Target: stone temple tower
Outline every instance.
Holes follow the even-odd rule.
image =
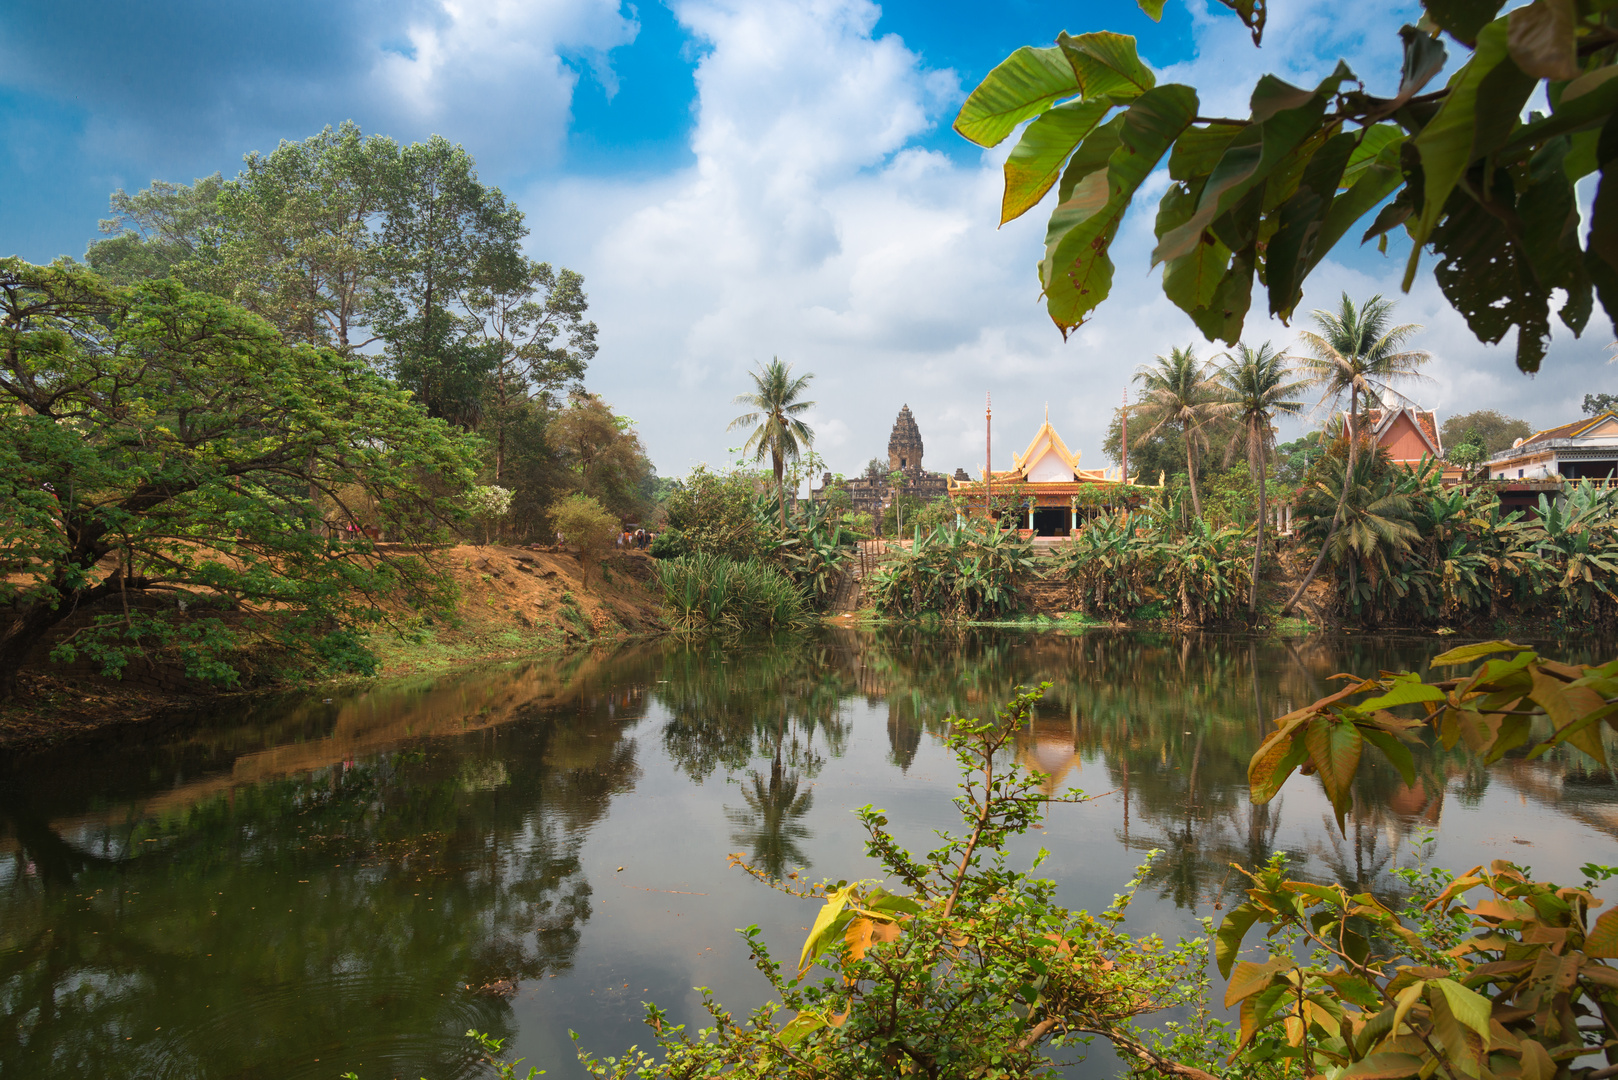
[[[901,409],[896,419],[888,444],[889,470],[921,471],[923,445],[917,424],[907,404]]]

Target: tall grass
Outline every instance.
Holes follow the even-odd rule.
[[[811,615],[803,593],[784,572],[756,559],[738,560],[716,554],[699,552],[659,561],[655,569],[670,622],[678,629],[737,631],[767,630],[802,625]]]

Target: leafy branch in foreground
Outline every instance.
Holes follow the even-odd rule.
[[[1415,782],[1414,759],[1404,740],[1425,727],[1431,727],[1448,750],[1462,742],[1488,765],[1517,750],[1532,760],[1565,743],[1578,748],[1606,768],[1607,759],[1598,728],[1602,721],[1618,727],[1618,659],[1602,665],[1569,665],[1543,658],[1531,648],[1503,640],[1462,646],[1433,658],[1432,667],[1454,667],[1484,659],[1471,675],[1424,683],[1417,673],[1384,674],[1376,678],[1338,675],[1350,685],[1276,720],[1276,729],[1255,752],[1249,767],[1250,794],[1255,803],[1268,802],[1295,770],[1317,774],[1341,826],[1353,799],[1352,786],[1367,743],[1379,749],[1409,785]],[[1391,709],[1419,704],[1426,712],[1422,720],[1398,716]]]
[[[1314,87],[1295,87],[1267,74],[1253,88],[1248,118],[1205,117],[1196,88],[1158,81],[1138,55],[1135,38],[1110,32],[1059,35],[1054,47],[1021,47],[994,69],[967,98],[953,127],[979,146],[994,147],[1027,122],[1005,165],[1002,224],[1025,213],[1057,188],[1038,274],[1049,315],[1066,337],[1107,297],[1112,283],[1111,242],[1145,180],[1165,159],[1171,183],[1158,204],[1152,265],[1163,264],[1163,292],[1210,338],[1238,343],[1256,281],[1267,289],[1269,314],[1290,320],[1309,274],[1374,209],[1361,244],[1403,225],[1413,243],[1402,285],[1410,290],[1424,249],[1433,250],[1437,283],[1480,341],[1498,343],[1515,328],[1518,367],[1536,372],[1549,343],[1551,309],[1576,336],[1583,331],[1598,299],[1610,318],[1618,314],[1618,179],[1618,141],[1611,136],[1618,94],[1618,10],[1602,0],[1537,0],[1499,16],[1504,0],[1424,0],[1421,22],[1399,28],[1404,60],[1393,96],[1372,96],[1345,62]],[[1601,173],[1586,240],[1581,247],[1576,182]],[[1222,0],[1261,38],[1267,4],[1259,0]],[[1445,88],[1427,91],[1457,44],[1467,52]],[[1542,88],[1551,112],[1522,114],[1529,100]],[[1152,19],[1162,17],[1162,0],[1139,0]]]
[[[1082,802],[1080,793],[1048,799],[1038,787],[1044,777],[1008,766],[1003,751],[1031,718],[1043,689],[1019,692],[990,722],[954,719],[948,740],[964,771],[958,805],[965,828],[919,860],[894,840],[884,813],[868,806],[858,812],[869,834],[867,853],[881,862],[897,892],[875,882],[829,882],[803,889],[747,868],[782,892],[823,901],[794,970],[773,959],[757,925],[743,931],[754,961],[779,998],[739,1020],[702,991],[714,1025],[693,1035],[654,1005],[646,1012],[662,1058],[633,1048],[622,1057],[599,1060],[580,1052],[593,1077],[627,1078],[734,1076],[800,1078],[887,1076],[1012,1078],[1055,1076],[1057,1064],[1098,1035],[1123,1054],[1167,1075],[1207,1079],[1204,1069],[1170,1060],[1131,1026],[1136,1017],[1198,1002],[1205,943],[1201,938],[1169,947],[1157,936],[1131,937],[1120,928],[1132,892],[1099,915],[1070,911],[1055,902],[1055,883],[1009,868],[1005,844],[1041,821],[1047,802]]]

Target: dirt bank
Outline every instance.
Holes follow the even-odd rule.
[[[447,671],[481,662],[525,658],[658,634],[665,629],[652,577],[652,561],[641,552],[617,552],[584,583],[579,560],[570,553],[490,545],[459,545],[439,553],[444,572],[459,588],[457,612],[403,634],[380,630],[370,641],[381,662],[380,678]],[[267,690],[288,688],[270,679],[248,691],[225,691],[186,679],[178,665],[156,657],[144,666],[137,660],[123,680],[102,678],[83,662],[66,668],[49,663],[47,641],[23,673],[18,699],[0,706],[0,753],[67,740],[110,726],[148,722],[166,712],[227,704]]]

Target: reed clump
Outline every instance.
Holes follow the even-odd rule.
[[[656,562],[656,573],[669,620],[676,629],[688,631],[753,631],[783,629],[803,625],[811,619],[811,610],[802,590],[782,571],[756,558],[738,559],[709,552],[696,552]]]

